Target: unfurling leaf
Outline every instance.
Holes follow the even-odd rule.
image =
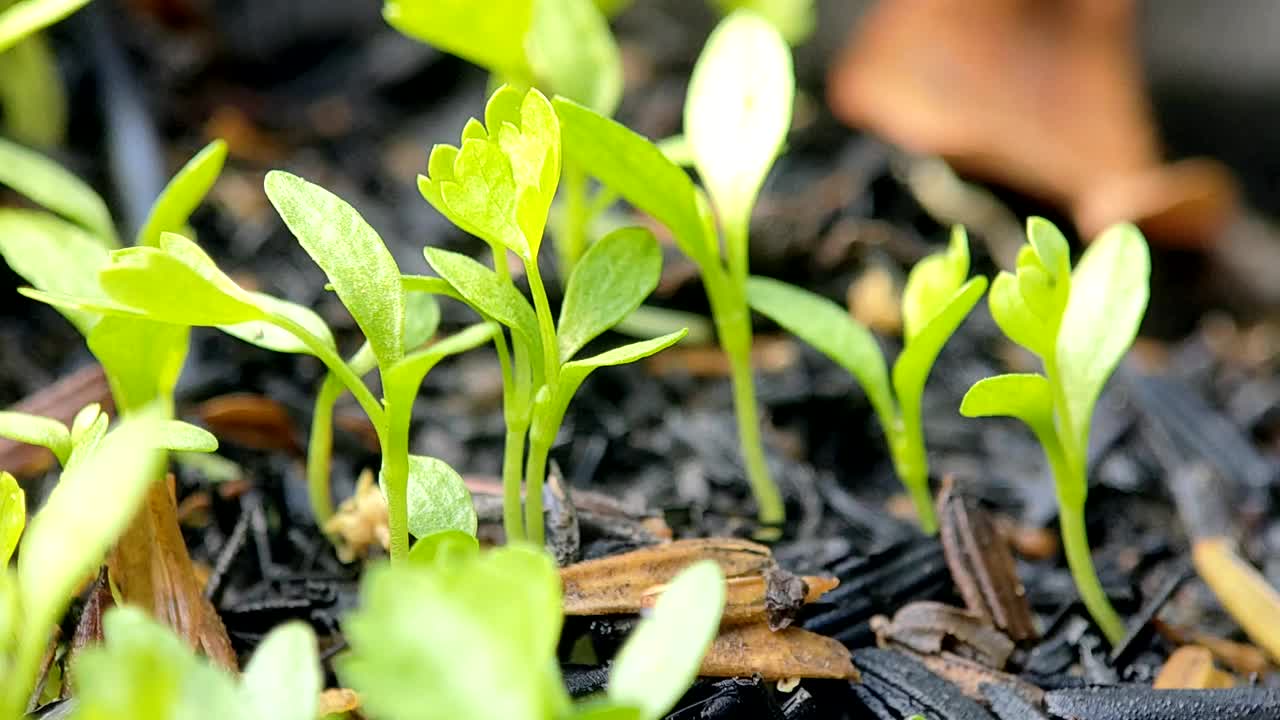
[[[398,267],[380,237],[350,204],[321,187],[296,176],[280,171],[273,171],[267,174],[264,184],[269,199],[308,255],[320,266],[374,350],[380,364],[390,366],[403,355],[404,296]]]
[[[1049,327],[1027,307],[1020,290],[1017,277],[1009,272],[1001,271],[994,280],[988,298],[989,307],[994,320],[1004,334],[1014,342],[1042,358],[1047,356],[1052,352],[1054,339],[1053,329]]]
[[[8,564],[25,526],[26,518],[25,493],[12,475],[0,470],[0,575],[4,575],[7,571]],[[5,626],[4,621],[0,620],[0,628]]]
[[[105,202],[91,187],[47,157],[0,137],[0,185],[7,186],[35,202],[87,231],[98,245],[107,249],[118,247],[119,243],[111,216]],[[0,28],[0,47],[4,44]],[[33,1],[22,4],[30,5],[39,4]]]
[[[455,530],[474,536],[476,532],[478,522],[471,495],[460,475],[444,461],[426,456],[410,455],[407,499],[409,532],[417,538],[424,538],[443,531]]]
[[[575,266],[567,284],[557,327],[557,336],[561,362],[567,362],[584,346],[633,312],[657,286],[661,274],[662,260],[661,250],[651,232],[639,227],[617,229],[592,245]]]
[[[171,179],[153,205],[136,239],[136,245],[159,247],[163,233],[182,233],[191,215],[203,201],[221,173],[227,154],[227,144],[221,140],[215,140],[190,159]]]
[[[0,436],[19,442],[46,448],[52,451],[60,463],[65,465],[71,452],[72,440],[70,431],[63,423],[50,418],[18,412],[0,411]]]

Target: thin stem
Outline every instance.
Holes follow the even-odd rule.
[[[536,257],[525,260],[526,273],[529,279],[531,293],[533,297],[538,320],[544,363],[545,387],[555,388],[559,374],[559,353],[554,320],[545,288],[538,266]]]
[[[504,419],[506,426],[502,472],[503,494],[503,521],[507,542],[525,541],[525,532],[523,524],[521,494],[522,476],[521,472],[524,455],[524,444],[527,426],[517,419],[517,389],[505,333],[495,334],[494,343],[499,359],[503,380]]]
[[[1112,647],[1116,647],[1123,641],[1126,630],[1123,622],[1111,604],[1102,587],[1092,561],[1082,507],[1075,507],[1059,499],[1059,522],[1068,564],[1082,601]]]
[[[305,344],[308,348],[343,384],[352,394],[364,410],[380,435],[386,431],[386,419],[382,407],[366,385],[336,352],[304,327],[286,316],[276,313],[269,317],[270,322],[291,333]]]
[[[909,414],[904,407],[902,417],[895,419],[895,425],[886,429],[890,442],[891,456],[899,478],[911,497],[921,529],[927,536],[937,533],[937,521],[929,482],[927,457],[923,440],[922,426],[918,413]]]
[[[549,393],[544,388],[535,402],[533,426],[529,435],[529,450],[525,472],[526,483],[525,504],[525,519],[529,542],[537,547],[543,547],[545,540],[545,524],[543,516],[542,490],[546,477],[547,460],[558,428]]]
[[[333,423],[334,407],[344,389],[337,377],[329,373],[323,382],[315,400],[307,454],[307,475],[310,500],[316,523],[322,529],[333,514],[330,479],[333,436]]]
[[[412,412],[412,397],[408,398],[408,402],[403,402],[404,398],[387,398],[387,431],[383,434],[381,472],[382,484],[387,496],[388,520],[390,535],[390,553],[392,562],[397,563],[407,559],[409,550],[407,507],[407,488],[409,471],[408,458],[408,443],[409,429]]]
[[[739,218],[726,218],[723,223],[729,273],[731,278],[736,285],[745,286],[748,275],[749,248],[749,215]]]

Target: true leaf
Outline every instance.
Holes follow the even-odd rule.
[[[409,532],[416,537],[423,538],[442,531],[455,530],[474,536],[478,522],[471,495],[462,478],[455,470],[442,460],[428,456],[410,455],[407,495]]]
[[[380,364],[389,366],[403,355],[404,296],[398,267],[381,239],[352,206],[328,191],[299,177],[280,171],[267,173],[264,183],[268,197],[306,252],[324,271],[338,295],[369,341]]]
[[[724,575],[714,562],[702,561],[682,571],[661,594],[650,616],[643,620],[630,635],[616,657],[610,673],[608,693],[611,700],[640,707],[645,720],[655,720],[665,715],[689,687],[696,675],[703,656],[717,634],[726,594]]]
[[[634,206],[656,218],[670,229],[684,253],[700,265],[712,262],[719,254],[713,238],[706,234],[695,188],[685,171],[672,162],[650,141],[620,124],[566,98],[558,97],[552,102],[560,119],[564,160],[583,168]]]
[[[179,233],[183,231],[191,215],[203,201],[221,173],[227,153],[227,144],[221,140],[215,140],[190,159],[171,179],[153,205],[136,239],[136,245],[159,247],[162,233]]]
[[[1066,239],[1054,224],[1040,217],[1030,217],[1027,221],[1026,233],[1030,245],[1034,250],[1048,274],[1056,280],[1070,275],[1070,248]]]
[[[194,243],[177,235],[167,234],[162,238],[163,248],[136,247],[113,251],[109,262],[99,273],[99,282],[107,296],[119,303],[145,312],[148,318],[161,322],[194,326],[210,326],[229,325],[263,319],[266,314],[256,303],[252,295],[238,286]]]
[[[536,314],[529,302],[512,284],[502,281],[494,271],[464,254],[429,247],[423,250],[428,264],[462,296],[467,303],[483,314],[510,328],[527,344],[533,348],[539,347],[539,333]]]
[[[908,343],[951,298],[965,281],[969,271],[969,258],[967,238],[963,227],[955,226],[952,231],[948,249],[944,252],[932,254],[916,263],[909,275],[903,291],[902,302],[902,311],[905,338]]]
[[[185,422],[174,420],[168,420],[157,423],[155,441],[157,447],[178,452],[194,452],[211,453],[217,451],[218,443],[216,437],[207,431],[194,425]]]
[[[240,690],[244,705],[257,720],[312,720],[316,719],[318,701],[323,685],[315,633],[308,624],[295,620],[278,626],[271,630],[257,647],[242,676]]]
[[[924,387],[931,368],[942,348],[986,291],[987,281],[982,277],[975,277],[964,284],[907,343],[893,366],[892,375],[893,385],[900,407],[919,407]]]
[[[857,379],[882,422],[897,416],[887,370],[881,349],[870,331],[854,320],[846,310],[830,300],[806,290],[770,278],[751,276],[747,283],[747,298],[751,307],[818,350],[852,374]]]
[[[592,0],[537,0],[534,4],[533,22],[527,41],[528,53],[534,74],[540,85],[589,107],[606,116],[613,114],[621,97],[623,82],[621,56],[606,18]]]
[[[109,249],[120,245],[111,216],[104,201],[91,187],[49,158],[0,137],[0,185],[5,185],[86,230],[91,238],[100,246]],[[3,45],[3,29],[0,29],[0,52]],[[23,4],[39,5],[34,0]],[[6,21],[0,18],[0,28]],[[12,13],[17,6],[7,12]],[[3,19],[8,14],[0,14]]]
[[[0,411],[0,436],[19,442],[46,448],[52,451],[60,463],[65,464],[71,451],[72,443],[69,428],[59,421],[41,416],[18,412]]]
[[[104,317],[94,327],[87,339],[90,350],[104,367],[116,405],[124,412],[140,408],[158,399],[171,398],[188,351],[189,329],[186,325],[165,324],[125,317]]]
[[[38,290],[83,297],[101,297],[97,276],[98,270],[107,263],[108,253],[101,243],[82,228],[47,213],[32,210],[0,209],[0,254],[14,271]],[[87,334],[96,320],[95,314],[80,310],[58,307],[59,311],[83,334]],[[5,164],[0,159],[0,169]]]
[[[219,329],[250,344],[276,352],[298,354],[311,354],[313,349],[291,332],[274,323],[270,318],[228,325],[220,325]],[[328,347],[337,350],[331,330],[322,318],[309,308],[262,293],[249,292],[252,302],[266,314],[284,316],[301,326]]]
[[[749,11],[735,11],[720,23],[709,38],[691,76],[684,112],[684,132],[693,154],[697,171],[725,223],[746,225],[758,193],[784,141],[790,126],[795,83],[790,49],[774,27],[758,15]]]
[[[411,548],[408,558],[411,563],[428,567],[443,564],[457,563],[471,561],[479,552],[479,545],[475,535],[459,530],[442,530],[422,536]]]
[[[1016,343],[1042,358],[1048,356],[1052,351],[1054,339],[1052,328],[1048,326],[1028,308],[1019,288],[1017,277],[1007,271],[1001,271],[993,281],[988,298],[989,307],[993,318],[1003,333]]]
[[[383,7],[384,18],[393,27],[407,35],[501,75],[526,79],[530,76],[523,43],[533,21],[533,3],[529,0],[496,0],[479,5],[469,0],[388,0]]]
[[[493,323],[481,323],[469,327],[437,342],[424,349],[408,354],[397,363],[386,371],[385,383],[387,396],[399,399],[408,398],[410,403],[425,375],[436,364],[445,357],[472,349],[490,341],[498,330],[498,326]]]
[[[1135,338],[1147,305],[1149,294],[1150,259],[1146,242],[1135,226],[1124,224],[1109,228],[1088,248],[1075,268],[1071,281],[1072,291],[1061,321],[1056,347],[1057,366],[1066,401],[1065,415],[1076,443],[1082,448],[1086,442],[1094,405],[1107,380]]]
[[[661,250],[651,232],[643,228],[633,227],[615,230],[592,245],[575,266],[568,280],[557,326],[557,336],[561,361],[566,362],[590,341],[615,325],[637,308],[657,286],[661,274],[662,260]]]
[[[11,557],[25,526],[26,518],[25,494],[13,475],[0,470],[0,575],[5,573]]]
[[[437,194],[443,205],[437,207],[456,224],[492,244],[509,249],[524,257],[529,256],[529,242],[519,224],[517,214],[519,191],[509,159],[497,143],[487,140],[469,139],[464,141],[455,158],[452,178],[445,179],[433,177],[428,180],[437,183]]]
[[[679,341],[687,334],[687,330],[683,329],[655,338],[628,344],[591,357],[569,362],[562,367],[556,396],[561,407],[559,412],[563,413],[565,406],[589,374],[600,367],[621,365],[637,361],[655,354]]]

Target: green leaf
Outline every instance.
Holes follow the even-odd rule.
[[[218,441],[214,435],[201,428],[186,422],[174,420],[167,420],[159,423],[156,429],[155,444],[160,448],[181,452],[193,452],[212,453],[218,449]]]
[[[560,120],[565,161],[580,167],[639,209],[653,216],[671,230],[683,252],[700,265],[708,264],[718,257],[716,239],[707,234],[699,204],[697,191],[685,171],[668,159],[652,142],[622,125],[566,98],[559,97],[552,101]]]
[[[0,470],[0,574],[4,574],[25,526],[26,520],[25,494],[13,475]],[[6,634],[0,633],[0,638],[6,638]],[[5,624],[0,621],[0,627]],[[1,642],[0,647],[5,645]]]
[[[747,280],[747,296],[750,306],[822,353],[845,369],[856,378],[883,424],[888,427],[897,415],[883,353],[873,335],[843,308],[828,299],[798,287],[769,278],[753,276]]]
[[[606,18],[593,0],[535,0],[532,27],[526,42],[534,75],[541,86],[589,107],[606,116],[613,115],[621,98],[623,83],[621,55]]]
[[[735,11],[720,23],[709,38],[691,76],[684,111],[684,132],[693,153],[697,170],[725,225],[746,227],[757,196],[790,128],[795,84],[790,49],[774,27],[758,15],[749,11]]]
[[[384,381],[388,398],[405,399],[411,403],[425,375],[441,360],[448,356],[468,351],[489,342],[499,330],[498,324],[486,322],[474,325],[439,341],[426,348],[409,354],[393,366],[385,371]]]
[[[1047,357],[1052,351],[1055,332],[1030,310],[1022,296],[1017,277],[1007,271],[1001,271],[993,281],[988,298],[989,307],[994,320],[1003,333],[1014,342],[1042,358]]]
[[[629,705],[624,705],[608,700],[594,701],[575,706],[572,716],[572,720],[644,720],[643,709]]]
[[[1035,216],[1028,218],[1026,233],[1030,244],[1039,259],[1042,266],[1049,275],[1056,280],[1067,277],[1071,273],[1070,256],[1070,248],[1066,239],[1054,224],[1043,218]]]
[[[87,4],[89,0],[19,0],[0,12],[0,53],[7,49],[19,40],[61,20]]]
[[[110,213],[101,197],[85,183],[52,160],[36,152],[0,138],[0,185],[5,185],[86,230],[97,244],[108,249],[118,247],[119,243]],[[5,21],[0,18],[0,27]]]
[[[109,263],[99,273],[99,283],[108,297],[122,305],[142,311],[148,319],[159,322],[192,326],[212,326],[229,325],[263,319],[266,314],[254,301],[254,297],[234,283],[195,243],[178,235],[166,234],[161,241],[163,247],[134,247],[113,251]]]
[[[257,720],[315,720],[323,682],[315,634],[311,627],[300,621],[291,621],[273,628],[257,647],[242,676],[240,689],[244,705]]]
[[[32,210],[0,209],[0,254],[14,271],[38,290],[84,297],[101,297],[96,273],[108,262],[108,253],[101,243],[81,228],[50,214]],[[82,334],[87,335],[96,320],[95,314],[69,308],[57,308]],[[5,166],[0,156],[0,169]]]
[[[574,268],[568,280],[557,326],[557,332],[561,362],[567,362],[584,346],[633,312],[657,286],[661,275],[662,261],[661,249],[650,231],[639,226],[615,230],[590,246]]]
[[[312,354],[311,348],[291,332],[274,323],[270,318],[220,326],[220,330],[252,345],[276,352],[295,354]],[[249,292],[252,302],[266,314],[283,316],[300,325],[327,346],[336,350],[336,346],[331,330],[322,318],[309,308],[259,292]]]
[[[67,128],[67,90],[63,82],[54,51],[43,36],[33,35],[15,44],[6,51],[0,51],[0,127],[7,136],[28,145],[49,148],[57,147],[64,142]]]
[[[481,4],[466,0],[386,0],[382,15],[390,25],[402,33],[485,68],[498,75],[527,79],[530,73],[525,55],[525,38],[533,22],[533,3],[529,0],[495,0]]]
[[[116,405],[122,413],[145,406],[155,400],[171,398],[188,351],[189,329],[186,325],[167,324],[122,317],[104,317],[94,327],[87,339],[90,350],[104,367]]]
[[[1056,344],[1057,367],[1067,406],[1064,415],[1075,443],[1082,453],[1086,444],[1094,406],[1108,378],[1133,342],[1146,309],[1149,295],[1150,257],[1145,239],[1137,228],[1127,223],[1105,230],[1085,252],[1072,275],[1072,292],[1063,315]]]
[[[748,9],[757,13],[775,27],[788,43],[794,46],[803,43],[812,34],[817,20],[814,0],[713,0],[713,4],[719,8],[723,15],[738,9]]]
[[[408,557],[410,563],[428,567],[438,565],[462,563],[472,561],[479,553],[479,545],[475,535],[459,530],[442,530],[422,536],[411,548]]]
[[[711,561],[702,561],[682,571],[662,593],[651,614],[637,626],[618,653],[610,673],[608,692],[610,700],[640,707],[645,720],[655,720],[665,715],[688,689],[695,678],[703,656],[717,634],[726,596],[725,579],[718,565]]]
[[[532,348],[540,348],[539,335],[536,314],[529,302],[511,283],[503,281],[496,273],[477,261],[465,255],[437,248],[427,247],[424,251],[427,262],[467,303],[482,315],[493,319],[512,330],[522,341]]]
[[[407,491],[409,532],[416,537],[423,538],[439,532],[454,530],[475,536],[478,522],[471,495],[460,475],[443,460],[427,456],[409,455],[409,474]]]
[[[659,337],[628,344],[585,359],[575,360],[564,364],[561,370],[556,396],[561,407],[559,412],[563,415],[563,409],[589,374],[600,367],[621,365],[641,360],[673,345],[687,335],[687,330],[683,329]]]
[[[378,566],[367,570],[362,582],[361,605],[343,625],[351,650],[337,660],[341,682],[359,692],[369,716],[397,720],[492,717],[507,720],[545,720],[564,703],[564,691],[555,672],[555,653],[562,622],[560,579],[553,560],[542,550],[511,545],[479,555],[471,561],[423,567],[414,563]]]
[[[244,705],[230,676],[197,658],[193,651],[169,629],[134,607],[118,607],[108,610],[103,619],[104,644],[84,650],[76,659],[76,706],[71,716],[73,720],[109,720],[113,718],[131,718],[135,720],[195,720],[254,717]]]
[[[943,307],[966,280],[969,270],[969,253],[966,233],[963,227],[955,226],[952,230],[949,246],[946,251],[932,254],[916,263],[909,275],[903,291],[902,306],[905,339],[909,343]]]
[[[73,449],[68,460],[63,467],[63,473],[67,472],[81,464],[86,458],[91,457],[106,434],[108,429],[110,418],[98,408],[97,403],[84,408],[78,413],[73,423],[72,430]]]
[[[436,297],[430,293],[406,290],[405,307],[404,352],[409,353],[421,346],[434,336],[440,324],[440,308]]]
[[[280,171],[267,173],[264,183],[268,197],[308,255],[323,269],[338,295],[369,341],[380,364],[389,367],[403,355],[404,296],[398,267],[381,239],[352,206],[328,191],[299,177]]]
[[[227,144],[221,140],[214,140],[189,160],[171,179],[153,205],[136,239],[135,245],[159,247],[162,233],[183,233],[191,215],[203,201],[220,175],[227,155]]]
[[[894,364],[892,374],[893,387],[900,407],[919,408],[925,384],[932,367],[942,348],[980,299],[987,286],[986,278],[976,277],[967,282],[956,291],[950,299],[906,345]]]
[[[977,382],[966,392],[960,407],[961,414],[967,417],[985,417],[1004,416],[1016,418],[1033,427],[1052,427],[1053,417],[1053,392],[1048,380],[1041,374],[1006,374],[985,378]]]
[[[72,444],[70,430],[62,423],[53,419],[25,413],[8,411],[0,411],[0,436],[22,443],[43,447],[52,451],[60,463],[65,464],[70,454]]]
[[[70,430],[71,444],[78,445],[83,441],[103,414],[100,403],[92,403],[81,408],[74,417]]]
[[[18,564],[19,581],[31,631],[37,633],[61,616],[78,584],[98,567],[108,550],[132,519],[152,482],[157,481],[163,472],[162,455],[156,448],[154,438],[157,428],[155,414],[142,413],[123,422],[103,439],[88,458],[65,471],[43,506],[28,525]]]

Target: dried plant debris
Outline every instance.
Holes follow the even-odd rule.
[[[892,709],[900,717],[909,717],[915,714],[921,714],[933,720],[991,720],[992,716],[977,702],[963,694],[958,688],[934,674],[917,661],[901,653],[875,648],[864,648],[853,652],[854,663],[862,673],[862,687],[855,690],[860,698],[873,697],[880,707]],[[869,704],[868,709],[875,711]]]
[[[1032,702],[1016,691],[1006,686],[997,684],[986,684],[981,686],[980,690],[992,712],[1000,720],[1050,720],[1044,713],[1040,702]]]
[[[1014,648],[1014,644],[1006,635],[992,627],[974,614],[938,602],[918,601],[909,604],[900,609],[891,620],[882,616],[873,617],[872,626],[876,633],[878,643],[882,646],[897,644],[916,652],[928,655],[946,652],[974,660],[993,669],[1002,669]]]
[[[1235,684],[1231,675],[1217,668],[1211,651],[1201,646],[1188,645],[1179,648],[1170,655],[1152,686],[1157,689],[1196,689],[1229,688]]]
[[[1036,639],[1037,634],[1026,593],[1019,578],[1007,538],[997,527],[990,516],[956,489],[951,481],[944,481],[943,490],[938,499],[940,534],[944,554],[953,579],[968,609],[978,617],[986,618],[1015,642]]]
[[[1266,650],[1274,661],[1280,661],[1280,625],[1275,620],[1280,617],[1280,594],[1259,571],[1238,555],[1232,541],[1226,538],[1201,538],[1194,542],[1192,550],[1193,561],[1197,572],[1254,643]]]
[[[207,399],[197,407],[196,414],[212,433],[220,439],[258,450],[286,452],[296,457],[304,455],[302,445],[297,436],[293,422],[284,406],[271,398],[251,393],[232,393]]]
[[[1242,675],[1267,673],[1273,668],[1264,651],[1250,644],[1229,640],[1203,632],[1183,628],[1156,620],[1152,623],[1161,636],[1175,645],[1194,644],[1207,648],[1219,662]]]
[[[726,604],[721,622],[725,626],[765,621],[771,630],[780,630],[790,626],[803,605],[819,601],[820,596],[839,585],[836,578],[817,576],[797,576],[775,566],[766,570],[764,574],[728,579]],[[664,585],[650,588],[641,600],[644,607],[651,607],[664,589]]]
[[[338,558],[346,564],[367,556],[375,545],[385,549],[389,547],[390,539],[386,498],[374,482],[373,471],[367,470],[360,475],[355,492],[351,497],[341,503],[337,511],[324,526],[324,532],[335,539]]]
[[[1143,686],[1128,685],[1057,690],[1046,694],[1045,705],[1052,717],[1076,720],[1206,720],[1274,720],[1280,707],[1280,689],[1244,688],[1201,690],[1159,690]]]
[[[947,652],[931,655],[923,655],[910,651],[904,651],[917,660],[933,673],[953,684],[968,697],[985,705],[988,701],[980,688],[989,685],[999,685],[1008,689],[1032,705],[1042,702],[1044,692],[1040,688],[1016,676],[993,669],[976,661]]]
[[[723,628],[704,657],[698,674],[714,677],[728,677],[758,675],[766,680],[783,680],[792,678],[842,679],[855,680],[860,676],[851,661],[848,649],[831,638],[794,627],[774,632],[764,622]]]

